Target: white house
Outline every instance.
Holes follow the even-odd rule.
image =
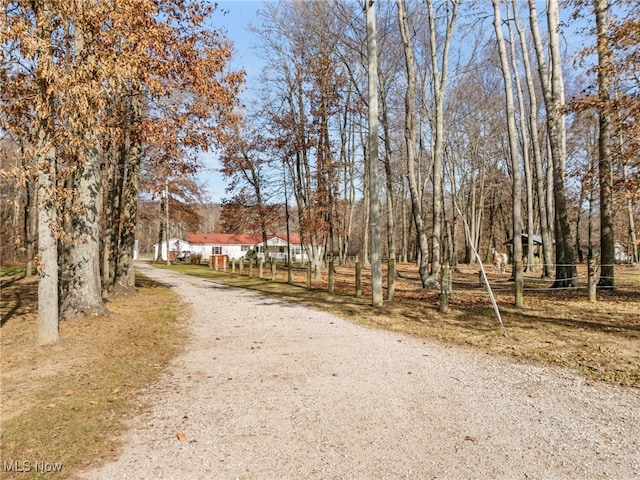
[[[287,239],[286,235],[272,235],[267,240],[267,255],[278,260],[286,260],[288,254],[287,243]],[[308,256],[301,244],[301,240],[299,235],[290,235],[290,252],[292,260],[297,261],[304,261],[308,260]],[[264,241],[260,241],[255,247],[258,257],[265,257]]]
[[[192,254],[201,254],[203,259],[208,259],[212,255],[226,255],[230,259],[234,259],[244,258],[249,251],[253,250],[255,245],[262,240],[262,235],[246,234],[199,233],[197,234],[188,234],[188,240],[189,248]]]
[[[190,246],[188,242],[178,238],[169,238],[169,244],[170,258],[173,259],[181,252],[188,251],[190,250]],[[162,241],[161,246],[161,256],[162,260],[167,261],[167,243]],[[158,252],[159,244],[155,243],[154,246],[154,259],[158,259]]]

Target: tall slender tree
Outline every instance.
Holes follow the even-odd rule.
[[[494,11],[494,27],[497,39],[500,61],[503,74],[508,131],[509,147],[509,154],[511,161],[512,191],[512,205],[513,257],[515,288],[515,307],[523,307],[524,303],[523,294],[523,278],[522,263],[523,253],[521,232],[522,228],[522,183],[520,169],[518,139],[516,124],[512,80],[512,73],[508,59],[504,36],[502,29],[501,0],[492,0]]]
[[[369,110],[368,120],[369,130],[368,153],[368,171],[370,191],[370,229],[371,249],[370,253],[372,274],[372,305],[377,308],[383,304],[381,257],[380,226],[381,216],[380,216],[378,151],[379,147],[378,138],[378,70],[376,20],[374,4],[374,0],[365,0],[365,5],[367,21],[367,39]]]
[[[407,85],[405,95],[405,121],[404,130],[408,180],[411,199],[413,220],[415,224],[420,256],[419,270],[423,288],[437,284],[429,275],[428,264],[428,259],[429,248],[422,214],[421,197],[416,176],[416,140],[417,134],[415,124],[415,90],[416,78],[414,62],[415,62],[405,1],[401,0],[396,0],[398,11],[398,20],[404,51],[405,63],[407,75]]]
[[[565,104],[559,41],[560,24],[559,19],[559,5],[557,0],[549,0],[547,7],[547,26],[550,69],[547,62],[538,23],[536,0],[529,0],[530,23],[538,64],[538,69],[546,110],[546,118],[548,145],[552,174],[556,246],[556,267],[554,288],[577,287],[577,270],[569,222],[566,189],[566,149],[564,143],[566,127],[564,110]]]
[[[612,288],[614,283],[615,241],[613,219],[613,184],[611,138],[612,134],[611,115],[611,91],[612,85],[611,78],[613,69],[609,36],[609,0],[594,0],[594,6],[596,25],[598,68],[598,112],[599,126],[598,149],[598,169],[600,188],[600,245],[601,253],[600,257],[601,267],[598,286]]]

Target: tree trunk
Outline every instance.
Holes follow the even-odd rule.
[[[525,117],[524,96],[520,80],[519,70],[516,59],[516,40],[513,32],[512,23],[508,21],[509,41],[511,48],[511,59],[513,71],[513,76],[517,97],[520,115],[518,116],[521,135],[521,143],[522,157],[525,176],[526,201],[527,213],[527,253],[525,267],[525,271],[533,270],[534,266],[534,210],[533,187],[533,178],[530,156],[530,141],[526,124]],[[515,2],[512,2],[513,8],[516,9]]]
[[[405,0],[397,0],[400,31],[404,48],[407,77],[407,85],[405,97],[405,144],[407,159],[408,179],[412,205],[412,212],[417,235],[420,258],[419,270],[423,289],[430,286],[437,287],[437,280],[430,278],[428,270],[428,243],[423,222],[420,198],[415,171],[416,153],[415,155],[416,141],[415,116],[414,110],[415,100],[415,79],[414,58],[405,4]]]
[[[430,53],[435,109],[435,137],[433,145],[433,192],[432,217],[433,227],[431,247],[431,258],[430,283],[437,284],[441,265],[444,213],[443,181],[444,177],[444,149],[445,145],[444,132],[444,111],[445,91],[448,78],[448,58],[451,41],[457,17],[459,0],[447,0],[451,7],[447,5],[445,20],[446,26],[443,44],[442,59],[438,60],[437,49],[438,40],[436,26],[436,16],[434,11],[433,0],[426,0],[427,6],[430,36]]]
[[[56,168],[56,150],[52,144],[53,136],[50,129],[53,123],[52,99],[49,95],[49,82],[45,75],[52,68],[53,56],[51,45],[52,26],[50,4],[45,0],[39,0],[33,3],[37,28],[36,35],[39,45],[39,61],[40,67],[37,71],[39,88],[35,100],[35,110],[37,126],[36,143],[37,192],[38,212],[37,222],[39,263],[37,341],[37,345],[51,345],[59,342],[59,295],[58,241],[54,233],[58,227],[57,209]]]
[[[368,143],[369,147],[368,166],[370,197],[370,229],[372,285],[372,306],[377,307],[382,306],[383,302],[380,235],[381,231],[380,222],[379,180],[378,157],[378,104],[377,71],[378,67],[375,12],[373,0],[366,0],[367,34],[368,82],[369,95],[368,100],[369,113],[368,118],[369,132]]]
[[[546,105],[548,145],[551,154],[549,159],[553,174],[553,195],[555,215],[556,249],[556,276],[552,288],[577,287],[577,272],[568,216],[567,202],[565,190],[565,160],[563,156],[565,151],[563,144],[565,125],[563,110],[564,104],[559,45],[559,13],[557,0],[549,0],[547,11],[547,21],[549,36],[549,46],[551,66],[550,76],[548,69],[538,27],[535,0],[529,0],[530,20],[537,54],[539,75]]]
[[[402,180],[401,201],[401,210],[402,232],[402,261],[406,263],[408,260],[408,240],[409,232],[408,234],[407,207],[405,186],[405,182],[406,181]]]
[[[119,243],[117,251],[117,266],[115,270],[114,285],[118,292],[128,292],[135,287],[134,253],[135,245],[135,235],[137,220],[137,213],[139,186],[140,166],[142,151],[142,145],[139,130],[142,114],[142,100],[140,91],[134,91],[131,98],[129,126],[127,127],[128,135],[126,142],[128,149],[124,154],[126,176],[122,190],[122,197],[119,202],[120,208],[118,225],[120,225],[118,239]]]
[[[25,268],[25,277],[29,278],[33,276],[33,269],[36,246],[37,216],[37,183],[30,180],[25,184],[26,195],[26,199],[24,207],[24,239],[26,259]]]
[[[102,298],[100,279],[100,226],[102,199],[100,191],[100,178],[99,165],[100,159],[97,148],[89,148],[86,152],[86,157],[84,162],[80,167],[76,188],[78,212],[75,216],[70,237],[71,241],[69,252],[69,282],[66,296],[63,300],[62,311],[64,317],[68,318],[78,315],[100,315],[106,312]]]
[[[608,21],[609,0],[594,0],[594,7],[596,20],[598,65],[598,95],[599,135],[598,142],[600,197],[600,239],[601,245],[600,274],[598,286],[610,288],[614,287],[615,241],[613,223],[613,182],[612,178],[611,137],[610,96],[612,64],[609,42]]]
[[[45,152],[39,154],[37,165],[38,171],[38,245],[39,267],[38,298],[38,316],[37,345],[50,345],[58,343],[59,339],[58,324],[59,320],[58,281],[59,276],[58,261],[58,242],[53,233],[58,221],[57,215],[55,185],[56,168],[55,149],[45,146],[47,142],[45,133],[41,130],[38,141],[39,145],[45,148]]]
[[[100,170],[101,156],[100,140],[96,132],[98,125],[97,119],[87,112],[93,123],[87,124],[73,133],[83,140],[82,155],[77,157],[78,167],[75,184],[73,185],[74,205],[77,211],[71,227],[69,254],[69,282],[67,292],[62,304],[62,315],[67,318],[77,315],[98,315],[106,312],[102,298],[100,270],[100,223],[102,216],[102,199]],[[95,62],[93,33],[84,29],[79,21],[75,25],[73,36],[75,61],[71,68],[82,68]],[[91,6],[87,1],[86,5],[78,5],[79,11],[90,14]]]
[[[386,178],[387,216],[387,233],[388,255],[388,259],[396,259],[395,225],[394,210],[395,201],[394,196],[394,186],[393,171],[391,161],[392,156],[391,135],[389,125],[386,97],[388,93],[385,89],[381,96],[382,117],[384,136],[384,140],[385,160],[384,161]],[[393,300],[395,289],[395,279],[396,271],[388,273],[388,290],[387,299]],[[395,266],[395,262],[388,264]]]
[[[518,148],[518,137],[516,128],[515,111],[511,78],[511,71],[508,59],[502,28],[502,24],[499,0],[492,0],[494,11],[494,28],[496,33],[504,84],[509,143],[509,152],[511,160],[512,188],[512,197],[513,267],[513,277],[515,281],[515,307],[520,308],[524,307],[523,291],[522,252],[522,215],[521,211],[522,205],[522,183],[520,171]]]
[[[542,257],[542,277],[551,277],[551,265],[553,261],[553,244],[551,232],[552,228],[548,220],[549,216],[547,210],[548,203],[546,199],[544,175],[542,165],[542,156],[539,138],[538,121],[538,110],[537,91],[534,83],[533,72],[531,65],[529,49],[524,29],[519,20],[517,4],[513,0],[513,7],[514,19],[521,46],[529,101],[529,124],[531,143],[531,150],[533,158],[534,180],[538,202],[538,211],[540,218],[540,229],[543,253]]]

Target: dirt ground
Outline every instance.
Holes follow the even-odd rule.
[[[13,279],[3,276],[1,289],[0,372],[0,479],[24,479],[43,477],[34,464],[42,461],[63,466],[60,478],[71,478],[79,469],[98,464],[119,448],[118,434],[124,427],[124,423],[135,411],[136,400],[141,388],[156,380],[168,362],[183,346],[184,336],[176,319],[177,297],[167,289],[140,278],[137,294],[117,297],[107,304],[112,315],[60,322],[60,344],[41,348],[35,345],[37,314],[37,279]]]

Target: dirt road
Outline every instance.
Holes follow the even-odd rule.
[[[257,294],[139,264],[144,274],[171,285],[189,306],[190,338],[185,353],[174,361],[163,379],[146,393],[144,400],[154,406],[133,421],[121,457],[99,470],[85,473],[87,479],[476,479],[640,478],[640,390],[593,384],[561,369],[524,365],[483,354],[355,325],[329,314],[263,297]]]

